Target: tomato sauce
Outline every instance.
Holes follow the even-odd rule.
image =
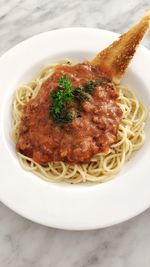
[[[70,78],[74,89],[88,81],[97,81],[101,76],[105,75],[96,67],[91,66],[89,62],[84,63],[71,66],[64,66],[60,65],[56,67],[55,71],[42,85],[36,98],[29,101],[24,107],[20,127],[20,135],[16,147],[19,152],[31,158],[36,162],[42,165],[51,162],[59,162],[59,161],[71,163],[89,163],[92,157],[99,152],[107,152],[110,146],[116,142],[117,134],[120,121],[121,123],[122,112],[118,104],[118,94],[115,85],[110,81],[106,82],[103,86],[97,86],[94,91],[90,96],[89,99],[80,104],[80,115],[75,117],[75,119],[70,123],[65,123],[62,128],[54,122],[48,115],[51,102],[51,93],[53,89],[57,90],[58,84],[58,80],[64,75]],[[77,112],[77,108],[73,103],[69,108],[75,113]]]

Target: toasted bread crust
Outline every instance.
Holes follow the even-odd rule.
[[[136,50],[143,37],[150,25],[150,10],[149,10],[139,23],[134,26],[127,32],[120,36],[120,38],[98,54],[91,62],[93,65],[98,66],[116,83],[119,83],[127,67],[135,53]]]

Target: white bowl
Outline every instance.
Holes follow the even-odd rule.
[[[117,38],[117,34],[107,31],[89,28],[70,28],[47,32],[33,37],[21,43],[10,50],[0,58],[0,172],[0,200],[17,213],[33,221],[49,226],[65,229],[77,229],[75,230],[101,228],[124,221],[140,213],[150,206],[150,170],[149,166],[150,158],[150,121],[149,116],[146,125],[146,131],[147,135],[145,144],[131,159],[124,167],[120,173],[110,181],[102,184],[92,184],[70,185],[63,183],[49,183],[42,180],[35,175],[22,169],[16,156],[15,147],[10,137],[11,117],[11,108],[13,96],[17,86],[32,79],[42,66],[48,63],[56,62],[62,59],[67,58],[77,61],[81,61],[90,58]],[[150,105],[150,77],[149,73],[150,65],[150,52],[145,48],[140,46],[125,76],[124,81],[134,88],[135,93],[148,108]]]

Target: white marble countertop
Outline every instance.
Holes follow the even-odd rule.
[[[31,222],[19,216],[0,203],[0,267],[90,267],[150,267],[150,209],[130,221],[115,226],[100,230],[76,232],[70,231],[65,231],[48,228]],[[19,42],[31,36],[41,32],[57,28],[77,26],[86,26],[102,28],[122,33],[126,29],[139,18],[150,5],[149,0],[107,0],[67,0],[0,0],[0,55]],[[150,34],[144,39],[143,44],[150,49]]]

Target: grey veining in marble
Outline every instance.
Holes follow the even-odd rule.
[[[150,210],[125,223],[101,230],[77,232],[52,229],[33,223],[23,218],[11,211],[0,202],[0,267],[97,267],[150,267]],[[141,16],[150,5],[148,0],[89,0],[0,0],[0,54],[2,54],[17,43],[35,34],[57,28],[79,26],[103,28],[109,30],[122,33],[124,31]],[[150,49],[150,34],[148,34],[142,43]]]

